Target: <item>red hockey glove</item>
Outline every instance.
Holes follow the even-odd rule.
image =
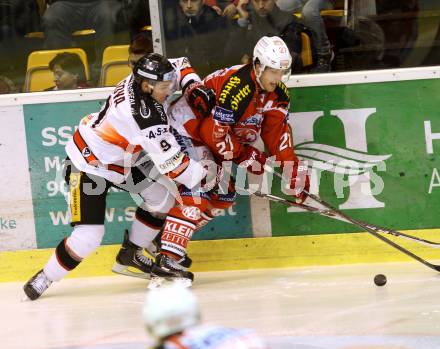
[[[257,149],[251,146],[246,146],[240,156],[235,159],[234,158],[234,162],[240,166],[246,168],[248,172],[258,175],[264,174],[264,167],[267,159],[265,154],[261,152]]]
[[[192,82],[189,86],[185,88],[184,95],[186,100],[193,111],[200,117],[205,117],[210,115],[212,109],[215,105],[216,101],[216,96],[214,90],[210,88],[205,86],[200,82]]]
[[[289,189],[294,191],[290,193],[295,199],[296,203],[303,203],[307,197],[307,194],[303,191],[309,191],[310,187],[310,179],[308,173],[308,168],[306,163],[300,162],[295,161],[293,167],[292,174],[289,185]]]

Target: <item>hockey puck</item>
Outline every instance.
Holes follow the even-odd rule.
[[[378,286],[383,286],[387,283],[387,279],[385,275],[381,274],[377,274],[374,278],[374,283]]]

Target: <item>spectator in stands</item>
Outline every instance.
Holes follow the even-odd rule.
[[[83,64],[80,58],[77,54],[73,53],[64,52],[59,54],[58,54],[50,61],[49,66],[54,75],[55,86],[48,89],[45,91],[63,90],[84,88],[88,87],[86,78],[85,69]]]
[[[226,50],[226,55],[235,57],[235,63],[239,63],[248,64],[252,55],[254,46],[262,36],[280,36],[286,26],[290,24],[295,19],[292,13],[283,12],[277,6],[274,0],[239,0],[237,6],[237,10],[240,16],[237,20],[238,26],[235,27],[234,33],[229,40]]]
[[[141,32],[134,37],[129,47],[129,64],[130,68],[133,68],[136,62],[143,56],[149,53],[153,53],[153,47],[151,35],[151,31],[145,31]]]
[[[222,8],[222,15],[230,19],[234,18],[234,17],[238,12],[236,6],[238,4],[238,0],[232,1],[234,2],[228,1],[227,0],[223,2],[227,4]]]
[[[212,7],[215,11],[216,9],[217,14],[221,15],[230,19],[232,19],[237,13],[236,5],[238,4],[238,0],[233,0],[235,1],[229,0],[205,0],[205,4]]]
[[[283,12],[279,9],[274,0],[239,0],[237,6],[237,10],[240,16],[237,21],[237,24],[241,27],[251,30],[255,33],[261,34],[260,37],[266,35],[277,35],[289,23],[293,20],[292,13]]]
[[[204,4],[204,0],[163,0],[164,17],[164,24],[165,40],[167,55],[173,57],[187,56],[200,75],[205,75],[230,63],[223,50],[228,34],[228,26],[227,19],[221,16],[211,7]]]
[[[301,9],[302,20],[305,25],[312,29],[313,40],[317,51],[317,63],[314,72],[328,72],[331,68],[331,63],[334,57],[334,56],[326,31],[325,25],[320,13],[320,11],[325,10],[332,9],[334,5],[335,0],[277,0],[277,4],[281,10],[291,12]]]
[[[14,84],[10,79],[5,76],[0,75],[0,94],[7,94],[14,93],[18,92]]]
[[[95,79],[99,77],[102,54],[105,47],[114,44],[114,37],[118,22],[118,16],[122,8],[120,0],[47,0],[49,5],[42,18],[42,24],[45,36],[45,46],[49,49],[55,49],[71,47],[72,40],[71,33],[77,30],[88,29],[94,29],[96,32],[96,62],[92,67],[92,74]]]
[[[129,21],[128,19],[130,30],[130,40],[133,41],[136,35],[140,33],[145,30],[144,27],[151,26],[151,22],[149,6],[149,0],[133,0],[131,3],[131,8],[129,12]]]

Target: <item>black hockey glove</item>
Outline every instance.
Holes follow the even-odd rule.
[[[205,86],[200,82],[193,82],[185,89],[184,94],[186,100],[191,108],[196,114],[196,116],[201,117],[205,117],[210,115],[212,109],[215,105],[216,101],[216,96],[214,90],[210,88]]]

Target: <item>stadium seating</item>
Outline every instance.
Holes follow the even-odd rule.
[[[302,32],[301,35],[301,42],[302,46],[301,57],[303,67],[307,67],[313,64],[312,52],[311,45],[311,39],[306,33]]]
[[[131,70],[128,64],[128,45],[117,45],[113,46],[110,46],[105,49],[103,53],[102,66],[101,71],[100,86],[115,86],[118,82],[122,80],[130,74]]]
[[[84,65],[87,79],[90,79],[89,67],[86,52],[79,48],[67,48],[65,49],[49,50],[33,51],[28,57],[26,74],[24,92],[31,92],[42,91],[54,85],[53,80],[54,78],[52,73],[49,68],[49,63],[57,54],[65,52],[74,53],[78,54]]]

